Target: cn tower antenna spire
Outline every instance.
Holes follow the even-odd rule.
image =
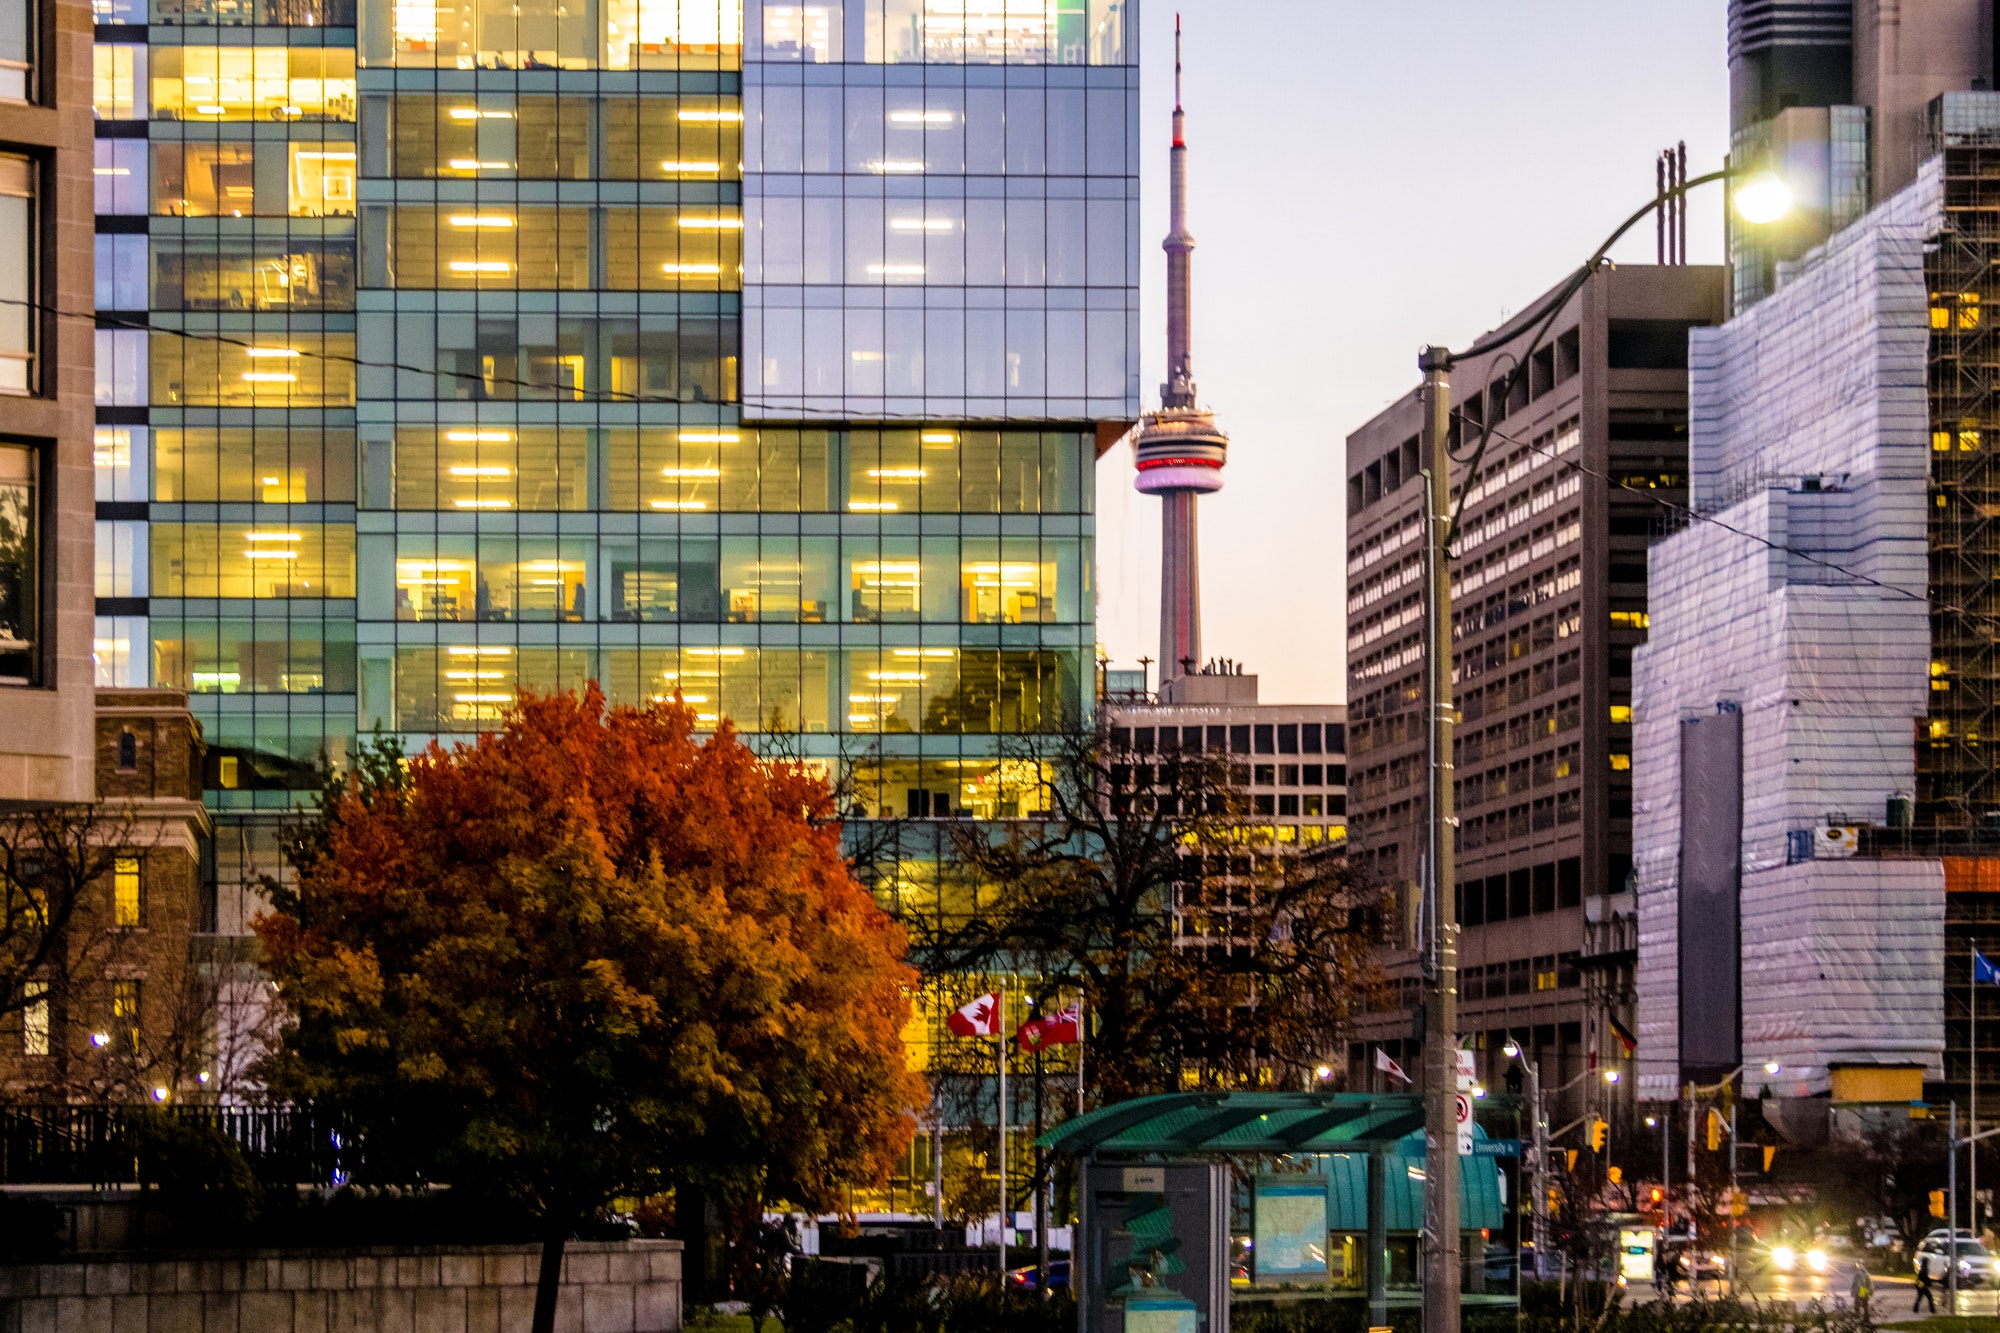
[[[1175,108],[1178,112],[1182,106],[1182,72],[1181,49],[1181,16],[1177,11],[1175,34]]]
[[[1198,496],[1221,489],[1229,441],[1210,413],[1199,407],[1191,363],[1191,260],[1195,242],[1188,226],[1187,150],[1182,95],[1181,22],[1175,15],[1175,93],[1170,154],[1170,230],[1162,245],[1167,257],[1166,375],[1159,410],[1145,414],[1134,437],[1137,490],[1162,499],[1161,698],[1175,695],[1177,678],[1197,672],[1201,662]]]

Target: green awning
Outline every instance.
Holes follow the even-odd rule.
[[[1197,1092],[1151,1096],[1115,1103],[1064,1123],[1040,1137],[1037,1145],[1070,1155],[1173,1155],[1352,1152],[1394,1143],[1423,1128],[1423,1101],[1415,1095],[1299,1092]]]

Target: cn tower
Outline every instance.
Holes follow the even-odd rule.
[[[1177,15],[1173,137],[1170,153],[1171,223],[1163,245],[1167,258],[1167,380],[1161,387],[1161,407],[1143,415],[1134,439],[1138,491],[1161,496],[1163,507],[1160,684],[1197,671],[1201,661],[1198,496],[1221,489],[1229,442],[1210,412],[1198,407],[1191,365],[1191,255],[1195,244],[1187,226],[1187,154],[1181,98],[1180,25]]]

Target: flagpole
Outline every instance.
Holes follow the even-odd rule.
[[[1084,997],[1080,990],[1077,1005],[1078,1018],[1077,1029],[1077,1115],[1082,1116],[1085,1112],[1084,1056],[1086,1032],[1086,1020],[1084,1014]]]
[[[1008,1139],[1006,997],[1003,981],[998,990],[998,1011],[996,1019],[999,1089],[998,1129],[999,1145],[999,1201],[1000,1223],[998,1243],[999,1275],[1004,1290],[1007,1274],[1007,1259],[1008,1185],[1007,1162]]]

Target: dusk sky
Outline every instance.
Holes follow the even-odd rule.
[[[1691,175],[1720,167],[1729,125],[1723,0],[1189,0],[1182,5],[1195,260],[1194,366],[1202,398],[1233,438],[1225,491],[1201,501],[1204,651],[1261,674],[1263,702],[1344,701],[1344,436],[1416,384],[1415,353],[1427,341],[1460,347],[1554,284],[1653,192],[1657,150],[1685,139]],[[1116,667],[1158,653],[1159,501],[1132,492],[1129,448],[1100,462],[1098,508],[1099,636]],[[1164,355],[1162,292],[1174,5],[1152,0],[1143,9],[1143,396],[1156,405]],[[1691,260],[1719,259],[1721,192],[1713,186],[1692,197]],[[1654,230],[1640,227],[1613,259],[1653,263]]]

